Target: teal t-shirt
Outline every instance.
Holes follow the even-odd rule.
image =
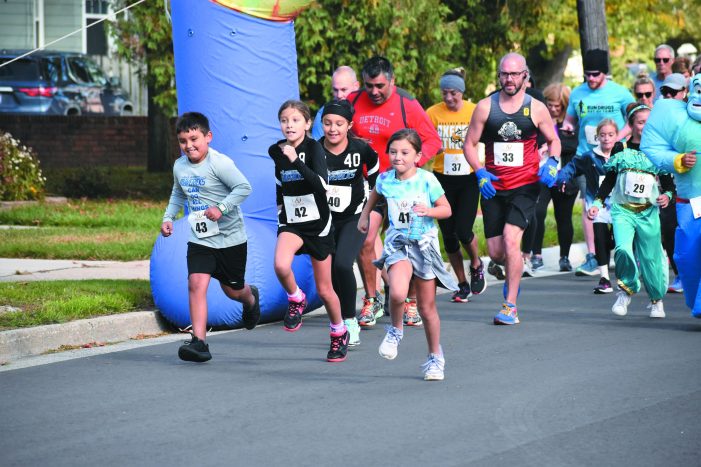
[[[416,203],[422,203],[429,207],[433,207],[437,199],[444,195],[444,189],[432,173],[419,168],[414,176],[406,180],[400,180],[396,178],[396,174],[394,169],[386,171],[379,176],[375,186],[377,193],[383,196],[387,200],[390,229],[397,230],[409,236],[409,230],[413,213],[412,207]],[[417,217],[421,224],[412,226],[412,235],[416,232],[422,234],[436,228],[432,217]]]
[[[625,126],[625,114],[627,105],[635,101],[628,89],[612,81],[607,81],[603,87],[593,90],[585,83],[574,89],[571,94],[566,114],[576,117],[579,125],[579,138],[577,150],[577,155],[584,154],[597,146],[596,126],[605,118],[609,118],[615,121],[620,131]]]

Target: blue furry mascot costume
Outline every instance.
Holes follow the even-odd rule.
[[[673,99],[657,100],[642,134],[641,149],[655,165],[668,172],[674,174],[677,188],[677,208],[678,226],[676,231],[674,257],[684,289],[685,299],[693,317],[701,318],[701,165],[697,161],[697,153],[701,153],[701,74],[697,74],[691,80],[689,88],[688,103]]]

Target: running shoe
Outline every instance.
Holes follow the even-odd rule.
[[[366,296],[362,298],[363,303],[358,320],[359,325],[363,327],[370,327],[375,326],[376,322],[373,311],[375,302],[377,302],[377,297],[372,297],[370,298]]]
[[[424,374],[424,381],[440,381],[444,380],[444,372],[445,360],[443,355],[433,354],[429,354],[426,362],[422,366],[422,370]]]
[[[388,310],[387,313],[389,313],[389,308],[388,305],[389,299],[388,288],[385,289],[386,296],[383,297],[379,291],[375,291],[377,299],[373,309],[374,316],[376,320],[381,318],[385,314],[385,310]]]
[[[495,316],[493,320],[495,325],[512,325],[520,323],[518,316],[517,308],[507,303],[503,303],[502,308]]]
[[[417,307],[416,299],[406,298],[404,306],[404,312],[403,319],[404,325],[409,326],[421,326],[423,323]]]
[[[616,301],[612,307],[612,312],[619,316],[625,316],[627,313],[627,308],[631,301],[631,296],[621,289],[617,294],[617,298]]]
[[[179,348],[178,355],[181,360],[195,362],[206,362],[212,358],[208,345],[205,341],[198,339],[193,333],[190,341],[185,341],[183,345]]]
[[[504,271],[502,266],[493,261],[490,261],[490,262],[487,269],[488,273],[496,277],[497,280],[504,280],[505,276]]]
[[[307,305],[306,295],[304,293],[302,301],[298,302],[290,300],[288,302],[288,310],[284,317],[284,330],[290,332],[295,332],[302,326],[302,315]]]
[[[348,346],[353,347],[357,346],[361,343],[360,340],[360,327],[357,318],[348,319],[344,320],[344,324],[345,324],[348,330],[349,335],[349,339]]]
[[[544,267],[544,265],[543,260],[541,255],[533,255],[531,259],[531,270],[536,271]]]
[[[340,362],[346,359],[349,343],[349,339],[350,337],[347,329],[344,333],[338,333],[330,332],[330,338],[331,340],[329,352],[327,354],[327,361],[332,362]]]
[[[572,266],[567,256],[564,256],[560,258],[559,263],[559,270],[562,272],[571,272],[572,270]]]
[[[390,325],[386,327],[386,334],[379,347],[379,355],[389,360],[393,360],[398,355],[398,346],[402,339],[403,335],[403,330],[398,329]]]
[[[483,293],[487,287],[487,283],[484,274],[484,266],[482,261],[480,259],[480,264],[477,269],[470,266],[470,288],[472,293],[477,295]]]
[[[669,286],[667,290],[668,293],[683,293],[683,286],[681,280],[679,276],[676,276],[674,280]]]
[[[245,329],[251,330],[255,328],[258,323],[260,319],[260,305],[259,292],[258,288],[254,285],[250,285],[251,292],[254,298],[254,304],[250,307],[244,304],[242,314],[242,319]]]
[[[589,252],[586,256],[585,262],[583,264],[576,268],[575,273],[576,276],[585,276],[583,275],[594,276],[599,274],[598,263],[596,259],[595,254]]]
[[[534,272],[532,268],[531,267],[530,261],[524,258],[523,261],[523,266],[522,277],[534,277]]]
[[[453,302],[460,303],[464,303],[468,302],[469,297],[472,295],[469,283],[465,282],[457,284],[459,285],[459,289],[453,293],[451,300]]]
[[[613,289],[610,280],[605,278],[606,277],[602,277],[599,282],[598,284],[594,289],[594,293],[597,294],[605,294],[612,293]]]
[[[651,302],[650,307],[650,312],[649,317],[658,319],[665,318],[666,314],[665,313],[663,303],[661,299],[655,302]]]

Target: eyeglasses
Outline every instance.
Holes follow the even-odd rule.
[[[661,94],[665,97],[669,96],[670,97],[676,97],[676,95],[682,90],[676,90],[666,87],[662,87],[661,90]]]
[[[654,58],[654,62],[657,64],[662,63],[667,63],[672,59],[670,58]]]
[[[635,94],[638,99],[642,99],[643,97],[647,98],[651,98],[653,93],[651,92],[636,92]]]
[[[498,72],[498,76],[500,79],[504,79],[509,78],[514,79],[518,77],[527,71],[528,70],[521,70],[523,71],[513,72]]]
[[[585,70],[584,75],[587,77],[593,77],[595,78],[600,76],[601,74],[601,72],[600,71],[596,71],[586,72]]]

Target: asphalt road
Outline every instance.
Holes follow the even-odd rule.
[[[296,334],[285,333],[279,324],[209,337],[213,360],[199,365],[177,360],[177,343],[168,343],[0,373],[0,464],[4,466],[163,465],[298,466],[302,465],[393,466],[696,466],[701,464],[701,320],[691,319],[680,294],[665,297],[666,320],[651,320],[647,315],[645,294],[636,295],[624,320],[609,312],[616,295],[593,295],[594,280],[567,274],[524,281],[519,306],[522,324],[509,328],[490,324],[501,300],[501,284],[494,284],[468,304],[449,304],[447,295],[438,296],[447,374],[444,382],[423,382],[420,368],[427,351],[422,329],[407,329],[396,360],[387,362],[376,354],[386,319],[361,335],[362,345],[351,351],[346,363],[325,363],[328,342],[327,319],[310,316]]]

